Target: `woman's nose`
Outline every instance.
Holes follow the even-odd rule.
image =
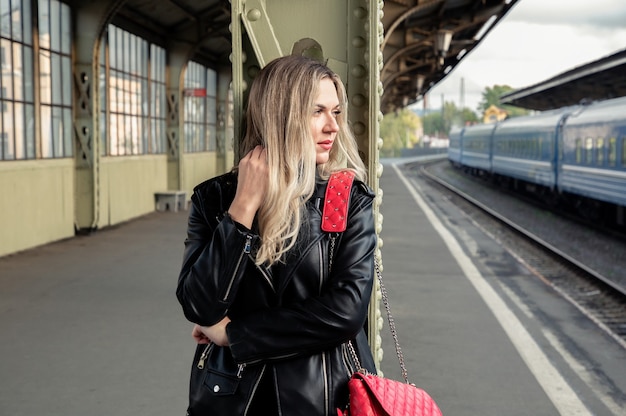
[[[333,115],[329,115],[326,124],[326,130],[330,132],[335,132],[339,130],[339,127],[336,119]]]

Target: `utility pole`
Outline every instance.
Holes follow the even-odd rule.
[[[462,111],[465,107],[465,86],[464,79],[465,78],[461,77],[460,82],[460,108],[458,108]]]

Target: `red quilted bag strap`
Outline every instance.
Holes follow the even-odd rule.
[[[354,179],[354,172],[348,170],[344,170],[332,174],[328,181],[323,208],[322,223],[321,227],[323,231],[330,232],[344,232],[347,226],[347,218],[351,187]]]

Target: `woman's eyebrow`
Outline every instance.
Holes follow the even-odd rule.
[[[323,104],[318,103],[313,105],[316,106],[314,107],[321,109],[326,109],[327,107]],[[341,108],[341,104],[338,104],[331,108],[336,109]]]

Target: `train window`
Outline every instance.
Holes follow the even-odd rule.
[[[609,166],[616,166],[617,152],[617,138],[615,137],[611,137],[610,139],[609,137],[608,150],[608,162]]]
[[[622,166],[626,166],[626,136],[623,136],[621,139],[621,147],[622,153],[621,164]]]
[[[596,147],[597,151],[596,158],[596,164],[600,166],[604,164],[604,138],[598,138],[596,142]]]
[[[580,138],[576,138],[578,139],[575,139],[575,162],[579,164],[583,163],[582,162],[582,151],[583,153],[582,145],[582,141]]]
[[[585,143],[585,164],[589,164],[588,165],[592,164],[593,160],[593,148],[594,150],[593,142],[593,138],[586,138]]]

